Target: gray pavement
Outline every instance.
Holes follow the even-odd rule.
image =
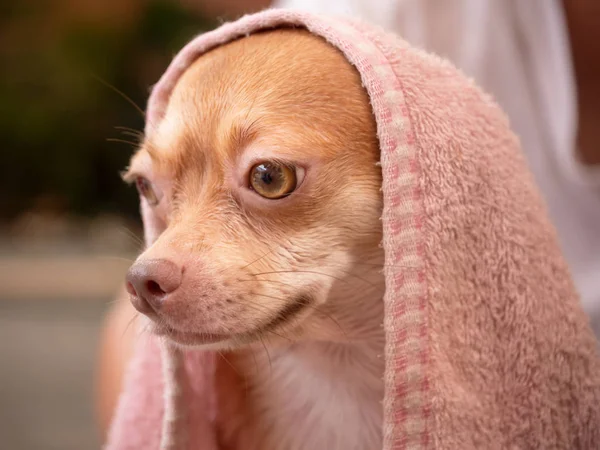
[[[97,344],[102,314],[107,304],[106,299],[89,299],[77,301],[66,301],[46,299],[18,300],[0,298],[0,433],[3,449],[20,450],[83,450],[100,448],[93,410],[93,378]]]
[[[52,228],[44,222],[31,233],[9,234],[0,229],[0,450],[95,450],[101,447],[95,421],[93,400],[98,340],[102,318],[123,281],[125,272],[138,247],[137,239],[131,237],[120,225],[110,226],[103,222],[93,227],[58,227],[62,233],[47,234]],[[28,231],[27,227],[19,226],[14,229]]]

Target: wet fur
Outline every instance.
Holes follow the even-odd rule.
[[[299,450],[372,449],[381,447],[383,380],[383,251],[378,247],[381,239],[381,173],[376,165],[379,155],[374,119],[358,74],[339,52],[320,39],[301,30],[277,30],[246,37],[205,54],[187,70],[175,88],[164,119],[149,132],[140,151],[134,156],[127,178],[143,175],[153,182],[161,199],[155,208],[141,200],[149,247],[139,258],[169,259],[184,268],[184,282],[154,320],[186,335],[216,334],[230,336],[217,344],[201,345],[172,336],[180,344],[216,349],[221,356],[215,385],[219,396],[218,429],[223,450]],[[305,179],[295,193],[281,200],[267,201],[247,188],[246,175],[252,161],[275,158],[300,164],[306,169]]]

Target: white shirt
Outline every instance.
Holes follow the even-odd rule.
[[[590,317],[596,335],[600,338],[600,173],[580,165],[576,158],[577,97],[566,22],[561,2],[556,0],[277,0],[274,6],[301,9],[316,13],[354,16],[395,32],[414,45],[448,58],[495,98],[508,115],[513,129],[519,136],[532,171],[546,201],[552,221],[557,229],[562,249],[581,297],[584,308]]]

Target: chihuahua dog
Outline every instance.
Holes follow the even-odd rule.
[[[127,276],[127,289],[134,307],[150,319],[152,331],[177,345],[220,352],[221,360],[216,385],[220,411],[218,427],[222,448],[234,450],[343,450],[381,448],[383,411],[383,251],[379,245],[382,238],[379,150],[374,117],[359,75],[341,53],[321,39],[296,28],[255,33],[201,55],[176,84],[163,119],[152,126],[124,177],[139,188],[146,230],[152,242],[131,267]]]

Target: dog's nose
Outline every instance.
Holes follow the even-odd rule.
[[[162,305],[175,290],[181,285],[182,273],[181,267],[171,261],[163,259],[153,259],[151,260],[140,260],[135,262],[130,268],[126,277],[126,282],[127,290],[131,295],[131,301],[134,307],[140,312],[145,314],[154,312],[159,310]]]

